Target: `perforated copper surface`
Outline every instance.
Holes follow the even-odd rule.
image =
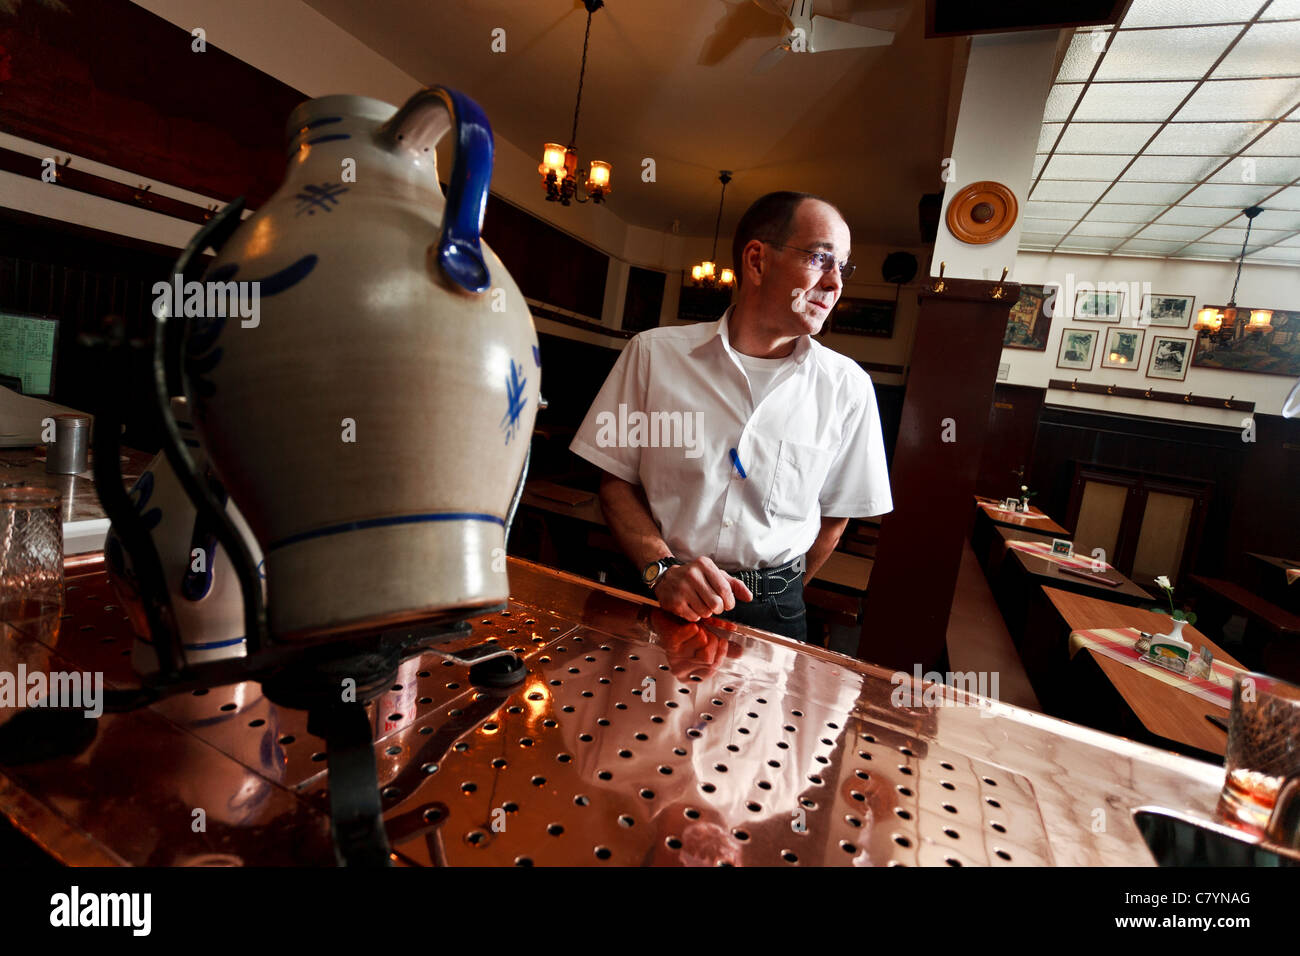
[[[1193,812],[1212,802],[1218,786],[1194,772],[1198,764],[1013,708],[992,716],[972,706],[896,707],[887,671],[722,622],[698,626],[559,574],[512,560],[510,610],[474,620],[472,633],[443,651],[491,640],[524,654],[530,672],[524,684],[503,692],[471,687],[467,668],[430,653],[403,664],[391,690],[370,704],[387,826],[396,862],[420,865],[1034,865],[1077,862],[1150,863],[1149,855],[1127,820],[1100,834],[1088,829],[1096,808],[1167,797],[1166,805]],[[167,699],[141,713],[105,717],[90,755],[12,772],[8,782],[46,806],[47,815],[30,829],[70,862],[106,854],[131,863],[330,863],[324,743],[306,732],[306,714],[269,704],[254,683]],[[69,577],[68,612],[61,635],[0,641],[6,653],[104,671],[108,683],[130,684],[129,632],[101,571]],[[189,825],[196,805],[209,812],[209,833],[195,835]],[[67,832],[83,833],[83,852],[68,850]],[[86,792],[88,774],[117,797]],[[975,700],[949,688],[948,705]],[[0,810],[17,812],[0,785]]]

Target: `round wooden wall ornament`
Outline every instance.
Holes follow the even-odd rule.
[[[995,241],[1009,232],[1018,217],[1018,203],[1012,191],[1003,184],[991,181],[982,181],[969,184],[958,191],[947,207],[946,222],[949,230],[960,241],[971,244],[983,244]]]

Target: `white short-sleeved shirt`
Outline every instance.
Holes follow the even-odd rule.
[[[571,450],[614,476],[644,487],[653,517],[673,554],[684,562],[705,555],[725,569],[774,567],[806,553],[817,537],[822,517],[868,517],[893,510],[876,396],[869,375],[852,360],[803,335],[755,408],[746,372],[726,332],[731,309],[716,323],[656,328],[636,335],[623,350],[572,442]]]

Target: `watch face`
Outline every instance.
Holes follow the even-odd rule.
[[[660,565],[656,562],[646,567],[643,571],[643,581],[648,584],[654,581],[658,576],[660,572]]]

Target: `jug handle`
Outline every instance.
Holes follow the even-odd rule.
[[[480,244],[480,236],[493,164],[493,135],[489,121],[479,105],[463,94],[442,86],[433,86],[415,93],[376,133],[380,143],[390,151],[405,148],[428,151],[440,137],[444,129],[440,112],[445,111],[456,133],[453,167],[447,192],[447,205],[437,246],[437,260],[444,274],[455,284],[472,293],[482,293],[489,288],[490,278]]]

